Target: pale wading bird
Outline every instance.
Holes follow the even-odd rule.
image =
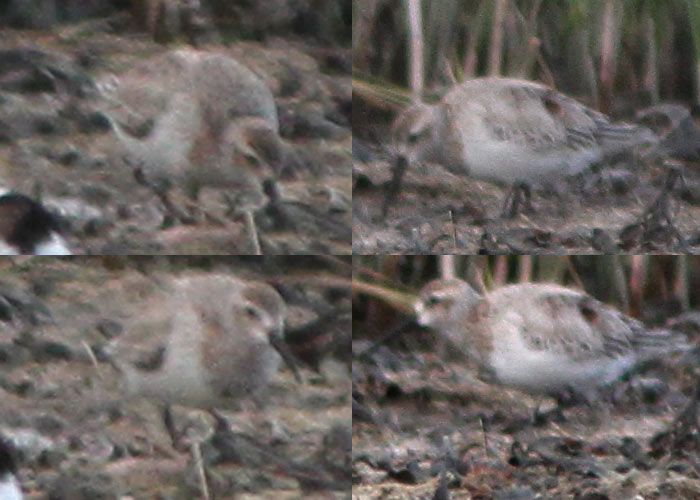
[[[283,340],[284,326],[287,310],[285,302],[275,289],[263,282],[249,281],[227,275],[197,274],[173,279],[165,286],[165,297],[160,310],[151,312],[157,316],[165,314],[168,319],[164,323],[154,322],[148,334],[163,336],[164,343],[156,359],[152,359],[148,365],[128,364],[119,359],[113,359],[113,364],[121,374],[123,391],[129,398],[146,398],[160,406],[167,429],[176,448],[183,444],[172,417],[171,405],[179,405],[208,410],[220,425],[226,421],[215,410],[220,409],[237,409],[242,401],[260,394],[278,372],[281,360],[285,361],[300,381],[295,361]],[[202,463],[199,440],[188,443],[198,468],[201,487],[204,497],[208,498],[208,488]],[[148,310],[137,320],[149,323]]]
[[[22,500],[23,496],[16,476],[17,472],[16,464],[9,443],[0,436],[0,500]]]
[[[529,185],[541,186],[547,185],[558,179],[576,174],[610,157],[642,145],[652,144],[659,140],[649,129],[633,125],[611,123],[608,117],[545,85],[524,80],[492,77],[469,80],[454,87],[435,105],[421,104],[410,106],[399,114],[392,127],[395,164],[383,207],[384,216],[398,194],[405,169],[414,162],[429,162],[441,165],[452,173],[512,186],[519,186],[529,197]],[[512,217],[517,211],[518,201],[507,200],[504,214]]]
[[[243,399],[256,395],[265,388],[277,372],[283,358],[297,375],[296,367],[283,341],[286,304],[276,290],[266,283],[243,280],[229,275],[189,275],[175,279],[167,286],[164,307],[169,319],[163,325],[164,348],[160,362],[146,368],[120,363],[116,365],[123,374],[125,393],[131,396],[143,396],[163,404],[175,404],[203,408],[224,408],[234,406]]]
[[[22,194],[0,187],[0,255],[15,255],[26,254],[49,255],[70,255],[71,252],[66,241],[60,233],[60,224],[57,216],[52,213],[39,203]]]
[[[126,151],[128,160],[136,169],[137,179],[151,187],[159,196],[168,210],[180,220],[191,222],[191,218],[173,205],[167,195],[172,187],[179,187],[195,202],[201,189],[205,187],[227,189],[228,199],[237,212],[244,215],[248,224],[253,224],[251,213],[261,208],[266,201],[261,187],[263,180],[278,177],[290,148],[279,138],[277,109],[271,92],[264,82],[248,68],[225,54],[190,50],[175,50],[159,56],[100,86],[104,98],[116,105],[107,115],[118,138]]]
[[[641,362],[664,357],[674,352],[687,351],[690,347],[682,334],[669,331],[650,331],[640,322],[582,292],[554,284],[528,283],[505,286],[483,295],[478,293],[467,283],[458,278],[432,281],[422,289],[414,305],[418,323],[440,333],[456,348],[483,367],[495,382],[534,394],[551,395],[572,391],[590,401],[595,401],[600,387],[613,383]]]

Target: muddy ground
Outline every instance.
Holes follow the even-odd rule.
[[[46,31],[0,29],[0,184],[41,200],[66,218],[65,233],[76,254],[250,254],[254,247],[240,217],[233,217],[222,199],[223,190],[208,189],[201,193],[196,207],[214,217],[200,217],[195,225],[172,224],[157,196],[134,178],[134,166],[125,162],[124,153],[102,113],[114,106],[99,93],[98,87],[159,53],[185,46],[184,39],[167,44],[154,43],[151,36],[138,28],[127,12],[105,18],[58,26]],[[261,41],[239,40],[236,33],[221,33],[225,42],[201,46],[201,50],[225,52],[257,72],[272,90],[278,107],[281,135],[298,154],[297,168],[280,180],[281,201],[256,215],[264,254],[349,254],[351,233],[351,133],[349,124],[351,86],[350,47],[333,46],[300,36],[268,37]],[[175,191],[174,202],[186,207],[186,197]]]
[[[315,328],[313,337],[297,335],[293,349],[304,362],[301,369],[304,383],[298,384],[288,369],[281,370],[259,401],[245,401],[236,411],[221,410],[230,429],[216,432],[212,415],[199,409],[174,407],[175,425],[181,430],[188,426],[204,443],[200,446],[212,499],[237,499],[348,498],[350,491],[350,426],[348,346],[349,338],[349,265],[341,261],[325,261],[302,257],[284,261],[200,257],[160,260],[129,258],[4,258],[0,259],[0,433],[14,443],[18,450],[20,482],[28,500],[163,499],[202,499],[199,480],[189,448],[174,448],[157,406],[150,400],[124,400],[118,373],[103,355],[130,357],[163,341],[155,331],[136,334],[129,327],[157,286],[158,279],[184,272],[223,272],[254,279],[264,279],[281,289],[290,307],[287,334],[315,319],[324,308],[335,311],[334,328]]]
[[[700,253],[700,197],[700,171],[697,166],[663,158],[648,162],[633,158],[615,165],[605,165],[595,171],[558,183],[551,189],[533,193],[533,210],[509,219],[500,217],[510,188],[452,174],[437,165],[414,165],[407,169],[401,191],[385,218],[380,214],[386,187],[391,178],[391,162],[386,152],[369,155],[369,161],[354,160],[354,193],[353,250],[354,254],[393,253],[517,254],[656,253]],[[659,200],[671,168],[678,168],[683,174],[686,184],[675,186],[670,198]],[[660,207],[668,203],[662,224],[650,224],[648,210]]]
[[[698,387],[697,360],[686,365],[672,360],[639,373],[603,392],[600,400],[592,404],[564,405],[560,416],[552,398],[534,398],[522,392],[480,381],[477,369],[458,355],[438,356],[436,335],[415,329],[371,351],[367,350],[379,334],[369,325],[355,319],[354,331],[364,333],[353,341],[353,494],[355,499],[513,500],[536,499],[567,500],[700,499],[698,409],[690,408],[686,428],[677,419]],[[539,404],[539,418],[533,418]]]

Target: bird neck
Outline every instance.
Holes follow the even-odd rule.
[[[488,331],[489,302],[475,291],[470,289],[468,294],[461,297],[457,302],[454,315],[455,321],[452,328],[447,329],[451,341],[460,345],[467,354],[483,364],[487,364],[487,357],[492,349],[492,337]]]

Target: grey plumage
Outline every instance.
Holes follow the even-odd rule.
[[[641,362],[690,348],[682,334],[668,331],[650,331],[641,322],[603,304],[587,294],[558,285],[525,283],[502,287],[482,296],[461,279],[435,280],[423,288],[415,305],[419,323],[437,330],[448,338],[453,345],[493,373],[498,381],[534,393],[553,393],[571,388],[585,393],[612,382]]]
[[[409,161],[430,161],[438,163],[453,172],[487,180],[508,183],[522,182],[535,183],[546,181],[552,177],[574,174],[609,155],[657,140],[648,129],[632,125],[614,124],[604,115],[587,107],[557,91],[535,82],[505,78],[479,78],[466,81],[454,87],[435,105],[422,104],[410,107],[400,114],[393,126],[395,148],[398,155],[406,156]]]
[[[260,206],[262,202],[261,178],[274,177],[280,170],[285,147],[278,135],[278,116],[273,96],[263,80],[246,67],[227,55],[189,50],[176,50],[151,60],[119,77],[116,85],[104,85],[104,93],[115,106],[109,113],[114,130],[134,165],[140,169],[145,180],[162,193],[176,185],[182,188],[195,199],[199,189],[206,186],[233,189],[241,198],[241,205]]]
[[[275,337],[282,337],[286,312],[286,305],[275,289],[264,283],[243,280],[225,275],[192,275],[172,280],[160,294],[158,309],[150,312],[168,319],[157,324],[160,331],[152,331],[151,335],[157,335],[164,341],[161,363],[147,371],[121,361],[120,368],[123,373],[126,393],[133,396],[143,396],[168,404],[176,403],[200,407],[226,407],[263,390],[278,371],[281,358],[273,345]],[[149,322],[149,310],[145,315],[134,318],[139,322]]]

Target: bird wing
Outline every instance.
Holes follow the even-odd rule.
[[[607,116],[549,87],[530,81],[502,78],[485,78],[468,81],[457,87],[446,96],[444,101],[448,107],[460,110],[457,120],[470,128],[484,127],[493,138],[527,146],[536,151],[543,151],[567,149],[574,151],[597,149],[600,145],[607,156],[640,145],[653,144],[659,140],[648,128],[635,125],[611,123]]]
[[[597,144],[594,133],[597,127],[596,122],[587,109],[576,101],[548,87],[528,81],[499,78],[495,79],[487,78],[468,81],[456,88],[444,98],[445,105],[458,115],[455,119],[470,129],[485,129],[492,138],[526,146],[536,151],[542,151],[566,149],[578,150],[595,148]]]
[[[520,332],[525,342],[533,349],[563,354],[576,361],[581,361],[603,357],[615,358],[634,352],[633,340],[639,333],[645,331],[644,326],[639,322],[583,293],[556,285],[542,284],[521,285],[504,288],[494,293],[491,298],[496,310],[506,314],[516,314],[519,319]]]

